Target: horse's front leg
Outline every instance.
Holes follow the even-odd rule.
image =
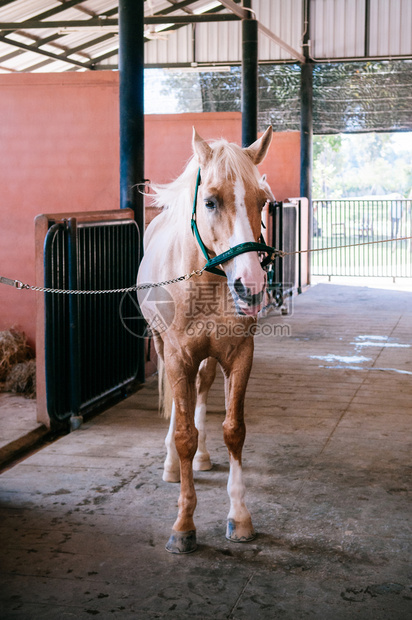
[[[193,462],[193,467],[194,471],[203,471],[210,470],[212,466],[209,453],[206,446],[206,424],[207,396],[215,378],[216,372],[217,360],[209,357],[201,363],[196,380],[197,396],[195,410],[195,425],[198,431],[198,447]],[[175,483],[180,481],[180,464],[178,455],[175,444],[176,419],[175,406],[173,401],[169,429],[165,441],[167,452],[166,460],[164,464],[163,481]]]
[[[162,479],[166,482],[176,483],[180,481],[180,465],[179,456],[175,444],[176,418],[175,405],[173,400],[168,433],[165,439],[165,443],[167,454],[164,464],[164,467]]]
[[[230,501],[230,508],[227,520],[226,538],[233,542],[246,542],[254,539],[255,535],[250,514],[245,503],[245,487],[242,474],[242,451],[246,432],[244,420],[244,398],[252,364],[253,352],[253,340],[249,338],[243,342],[232,362],[225,369],[226,417],[223,425],[225,442],[229,452],[230,470],[227,488]]]
[[[167,550],[172,553],[189,553],[196,550],[196,531],[193,519],[194,511],[197,503],[193,477],[193,469],[192,462],[197,449],[198,439],[198,432],[194,423],[194,413],[196,397],[195,381],[197,368],[187,368],[183,362],[178,360],[175,355],[169,357],[169,363],[165,358],[166,370],[171,384],[174,400],[175,412],[175,444],[180,462],[180,474],[181,484],[178,505],[179,509],[177,518],[173,526],[172,533],[166,546]]]

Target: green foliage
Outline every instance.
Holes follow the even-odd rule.
[[[369,133],[367,134],[348,134],[332,136],[315,136],[314,144],[313,199],[324,198],[328,199],[372,195],[384,195],[396,193],[405,198],[409,196],[412,190],[412,134]],[[404,140],[399,139],[403,134]]]

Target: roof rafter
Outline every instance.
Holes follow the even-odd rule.
[[[10,39],[1,35],[0,36],[0,41],[9,45],[23,49],[23,50],[46,56],[52,59],[61,61],[84,68],[89,69],[93,69],[93,63],[85,63],[71,59],[70,59],[63,55],[54,54],[54,53],[45,51],[38,48],[34,49],[29,45],[16,41]]]
[[[24,54],[28,51],[35,53],[43,53],[38,51],[39,47],[50,43],[54,44],[57,48],[64,50],[63,54],[58,55],[60,60],[64,60],[68,56],[79,51],[82,46],[77,46],[77,48],[69,49],[57,42],[62,36],[56,33],[44,38],[36,38],[36,41],[27,46],[21,46],[14,51],[0,57],[0,62],[4,62],[17,56]],[[68,0],[59,6],[52,9],[37,16],[36,19],[50,17],[69,8],[75,7],[79,9],[79,0]],[[108,33],[103,36],[98,37],[89,41],[83,45],[85,49],[116,35],[112,33]],[[50,57],[48,60],[44,60],[23,70],[25,72],[30,71],[34,68],[45,65],[55,61],[54,57]],[[108,18],[118,13],[118,7],[113,8],[102,13],[102,17]],[[22,29],[26,22],[31,20],[24,22],[19,22],[17,30]],[[7,0],[4,2],[0,2],[0,7],[16,0]],[[13,44],[13,40],[6,38],[5,42],[11,45]],[[88,69],[92,69],[92,66],[87,66]],[[44,51],[43,55],[48,55]],[[73,63],[69,63],[73,68]]]
[[[93,28],[110,28],[114,28],[118,27],[118,19],[111,19],[93,18],[88,20],[76,20],[50,21],[44,22],[36,20],[32,20],[24,22],[0,22],[0,30],[5,31],[10,31],[36,29],[57,29],[68,28],[72,29]],[[236,15],[215,13],[208,15],[209,14],[178,16],[150,16],[144,18],[144,24],[154,25],[170,23],[171,24],[177,24],[200,23],[216,21],[236,21],[239,19]]]
[[[272,40],[294,58],[305,64],[306,59],[302,53],[295,49],[284,41],[278,36],[260,22],[258,20],[258,29],[265,35]],[[236,3],[231,0],[219,0],[223,6],[232,11],[234,14],[243,19],[250,19],[254,11],[245,9],[236,5]]]
[[[2,63],[15,56],[29,52],[41,55],[49,59],[32,65],[33,67],[57,60],[67,63],[75,68],[95,69],[99,62],[118,54],[118,48],[111,49],[90,60],[86,50],[117,36],[118,20],[118,6],[99,14],[82,5],[83,0],[58,0],[58,5],[22,22],[0,22],[0,41],[18,49],[14,52],[5,53],[0,59]],[[176,30],[190,23],[219,22],[253,18],[254,12],[241,7],[241,0],[220,0],[220,5],[203,13],[193,13],[192,6],[196,0],[168,0],[170,6],[144,17],[144,23],[148,25],[165,25],[164,32]],[[61,39],[68,33],[64,29],[81,30],[93,27],[94,31],[88,40],[70,49]],[[300,52],[289,45],[258,21],[259,30],[293,57],[303,63],[304,57]],[[85,15],[85,19],[68,19],[54,20],[50,18],[73,7]],[[12,32],[28,38],[37,39],[32,43],[26,44],[9,37]],[[30,34],[30,30],[55,30],[47,37],[38,38]],[[41,48],[49,43],[57,48],[57,54]],[[85,57],[85,61],[74,60],[71,56],[79,53]],[[0,7],[12,4],[15,0],[0,0]],[[185,15],[176,15],[176,11],[184,11]]]

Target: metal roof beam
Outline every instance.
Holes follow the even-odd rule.
[[[304,55],[285,42],[279,37],[258,21],[258,27],[261,32],[273,41],[288,53],[294,58],[300,62],[305,64],[305,59]]]
[[[72,29],[93,28],[118,28],[118,19],[111,19],[91,18],[93,19],[81,20],[47,21],[31,20],[24,22],[0,22],[0,30],[5,31],[10,31],[36,29],[57,29],[68,28]],[[152,16],[144,18],[144,23],[150,25],[169,24],[181,24],[228,21],[238,20],[239,18],[233,14],[220,14],[213,14],[190,15],[180,16]]]
[[[160,16],[144,17],[144,24],[158,24],[171,23],[176,24],[195,23],[199,23],[217,21],[231,21],[240,19],[236,15],[228,13],[203,13],[205,14],[178,16],[172,16],[166,17]]]
[[[184,10],[187,5],[193,4],[194,0],[183,0],[180,2],[175,2],[173,3],[168,0],[171,5],[171,6],[157,12],[155,15],[161,15],[159,14],[165,15],[169,14],[177,10]]]
[[[37,20],[45,19],[58,13],[66,10],[80,4],[79,0],[68,0],[67,2],[63,2],[58,6],[39,14],[36,16]]]
[[[232,0],[219,0],[222,5],[236,15],[238,18],[243,19],[248,19],[251,17],[251,13],[255,14],[254,13],[254,12],[250,10],[246,10],[240,6],[239,6]]]
[[[305,62],[305,58],[302,53],[296,50],[284,41],[260,22],[258,20],[258,28],[262,33],[273,41],[293,57],[303,63]],[[256,18],[254,11],[245,9],[238,6],[231,0],[220,0],[221,4],[242,19],[249,19],[254,15]]]
[[[51,52],[47,52],[38,48],[34,49],[29,45],[19,42],[10,39],[6,37],[0,35],[0,41],[9,45],[37,54],[43,55],[54,60],[58,60],[80,67],[87,69],[93,69],[92,63],[84,63],[71,59],[69,59],[63,55],[55,54]]]

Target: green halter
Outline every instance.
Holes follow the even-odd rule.
[[[263,243],[255,242],[246,242],[239,244],[220,254],[212,258],[210,258],[206,247],[201,238],[196,221],[196,215],[198,191],[201,180],[201,172],[200,168],[198,170],[193,205],[191,221],[191,229],[207,261],[204,267],[205,270],[218,275],[226,277],[225,272],[217,266],[222,264],[241,254],[253,251],[264,252],[269,255],[261,262],[262,268],[274,261],[275,257],[279,255],[279,251],[274,248]]]

